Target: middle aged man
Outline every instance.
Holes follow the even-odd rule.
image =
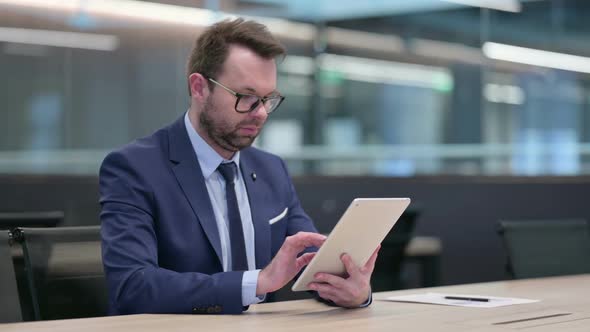
[[[301,207],[283,161],[278,157],[250,147],[271,112],[277,108],[283,99],[276,89],[276,58],[285,54],[284,48],[262,24],[237,19],[218,23],[206,29],[198,39],[189,60],[188,75],[191,106],[187,113],[169,126],[109,154],[104,160],[100,173],[103,260],[109,288],[110,314],[151,313],[240,313],[249,305],[262,301],[268,293],[278,290],[292,279],[313,258],[313,251],[300,255],[304,250],[321,246],[325,237],[319,234]],[[340,306],[351,308],[366,306],[371,302],[370,279],[377,254],[376,250],[365,266],[356,267],[347,254],[341,258],[349,273],[345,278],[321,273],[310,286],[323,299]]]

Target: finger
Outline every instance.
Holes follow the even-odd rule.
[[[321,292],[317,292],[318,296],[325,300],[333,302],[335,302],[336,299],[334,295],[332,294]]]
[[[341,255],[341,260],[345,266],[347,272],[350,277],[356,279],[360,277],[361,277],[360,269],[358,268],[352,260],[351,256],[345,253]]]
[[[326,283],[331,285],[335,287],[336,288],[343,288],[347,287],[346,280],[343,278],[339,276],[326,273],[317,273],[314,277],[314,282]]]
[[[318,295],[325,300],[332,301],[330,302],[336,303],[337,301],[337,297],[335,295],[327,293],[322,292],[318,292]]]
[[[296,268],[298,271],[304,267],[304,266],[308,265],[311,260],[312,260],[316,253],[306,253],[296,259]]]
[[[309,284],[308,283],[308,287],[313,290],[318,292],[318,293],[322,298],[326,299],[333,300],[337,298],[338,291],[332,286],[328,284],[313,282]]]
[[[361,270],[361,273],[365,274],[368,273],[370,273],[369,274],[373,272],[378,254],[381,247],[381,245],[379,245],[375,251],[373,253],[367,262]]]
[[[304,232],[300,232],[287,238],[282,246],[287,250],[292,253],[298,253],[309,247],[320,247],[326,239],[326,236],[321,234],[316,233]]]

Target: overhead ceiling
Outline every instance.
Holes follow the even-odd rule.
[[[439,10],[460,7],[458,4],[439,0],[417,0],[407,1],[373,0],[364,1],[352,0],[299,0],[295,1],[273,0],[242,0],[237,1],[245,7],[248,5],[258,5],[241,11],[243,14],[255,13],[258,15],[279,17],[303,21],[329,21],[388,15],[395,15],[415,12]]]
[[[449,10],[470,7],[465,4],[494,8],[520,8],[520,3],[536,1],[551,1],[549,0],[142,0],[144,1],[164,3],[184,6],[205,8],[213,10],[220,10],[240,15],[276,17],[298,21],[313,22],[321,21],[326,22],[372,17],[376,17]]]
[[[519,8],[521,0],[367,0],[363,1],[355,0],[299,0],[295,1],[281,0],[236,0],[236,11],[241,14],[251,14],[278,17],[301,21],[321,21],[325,22],[361,18],[394,15],[398,15],[421,12],[439,11],[466,7],[465,4],[480,5],[484,7],[499,8]],[[211,5],[220,1],[205,1]]]
[[[189,16],[193,14],[180,8],[186,7],[210,9],[212,14],[216,11],[239,15],[278,17],[300,22],[325,22],[326,26],[373,33],[389,37],[399,43],[403,43],[413,39],[426,39],[452,43],[478,48],[486,41],[491,41],[582,55],[590,55],[590,44],[587,37],[590,32],[590,22],[586,19],[590,14],[590,0],[520,0],[522,10],[517,13],[497,11],[483,11],[475,7],[463,5],[449,1],[492,2],[498,4],[504,0],[314,0],[141,0],[147,3],[160,3],[181,6],[176,8]],[[96,27],[112,29],[123,25],[129,20],[103,20],[87,15],[82,10],[76,15],[67,16],[66,23],[80,30],[90,30]],[[45,21],[52,20],[57,24],[64,21],[64,16],[50,13],[46,10],[37,10],[37,18]],[[295,38],[299,34],[290,28],[282,32],[289,38]],[[10,23],[11,16],[7,13],[0,13],[0,19]],[[17,3],[24,0],[0,0],[0,4],[7,2]],[[88,0],[70,0],[82,4],[91,2]],[[46,0],[26,0],[40,3]],[[186,20],[196,21],[192,16]],[[309,30],[313,30],[313,26],[308,24]],[[382,43],[377,43],[384,47],[389,46]],[[130,23],[133,27],[137,27],[136,23]],[[95,0],[100,3],[104,0]]]

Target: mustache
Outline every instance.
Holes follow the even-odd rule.
[[[264,122],[263,121],[255,120],[246,120],[239,123],[238,123],[237,127],[246,126],[252,126],[252,125],[257,127],[261,127],[262,126]]]

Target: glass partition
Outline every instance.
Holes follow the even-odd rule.
[[[287,14],[267,9],[263,0],[258,7],[237,1],[201,1],[67,0],[62,1],[0,0],[0,173],[96,174],[103,157],[111,150],[166,125],[182,115],[189,108],[185,72],[186,58],[202,28],[229,15],[249,15],[267,24],[287,46],[290,55],[279,64],[278,86],[287,99],[272,116],[255,144],[286,159],[293,174],[406,176],[451,174],[462,175],[575,175],[590,173],[590,129],[588,81],[590,70],[590,50],[585,42],[590,26],[585,18],[590,12],[590,3],[580,0],[504,1],[515,6],[504,8],[481,8],[436,1],[423,1],[424,5],[401,6],[398,1],[380,2],[379,7],[329,8],[319,13],[295,7]]]

